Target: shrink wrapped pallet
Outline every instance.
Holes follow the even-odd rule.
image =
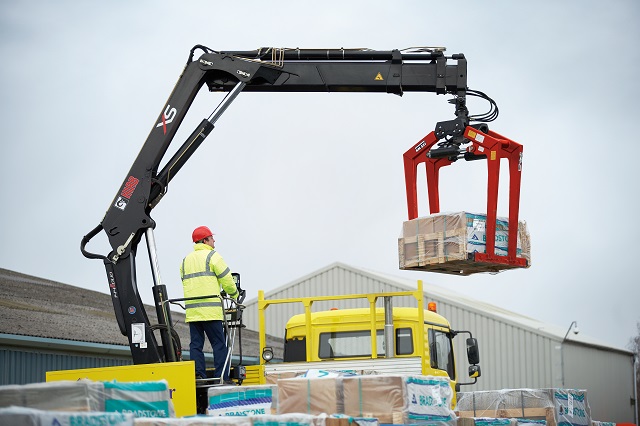
[[[573,425],[584,426],[591,426],[590,411],[585,390],[557,389],[551,388],[549,389],[513,389],[494,391],[482,391],[458,393],[458,401],[457,412],[460,417],[502,417],[525,418],[536,420],[545,420],[548,425],[552,426],[569,423]]]
[[[355,418],[376,418],[383,424],[411,424],[441,422],[441,424],[455,424],[455,414],[452,409],[452,390],[448,378],[400,375],[339,375],[341,376],[320,378],[304,377],[278,380],[278,414],[301,412],[311,414],[325,413],[330,414],[340,414]]]
[[[451,422],[455,425],[455,414],[452,410],[451,404],[453,393],[448,378],[437,377],[396,375],[369,375],[346,377],[342,378],[343,413],[352,416],[379,418],[380,423],[405,424],[413,424],[429,422]]]
[[[474,253],[486,253],[486,215],[466,212],[456,212],[454,213],[441,213],[405,221],[403,225],[401,235],[398,241],[399,261],[400,269],[433,271],[437,272],[467,275],[480,272],[498,272],[511,266],[476,262],[472,261]],[[519,221],[518,227],[516,256],[527,260],[527,266],[531,264],[530,238],[525,221]],[[507,218],[497,218],[496,227],[495,254],[501,256],[507,256],[509,223]]]
[[[69,381],[62,381],[20,385],[0,386],[0,407],[12,405],[48,411],[89,412],[116,412],[133,413],[135,417],[175,417],[175,413],[168,384],[166,380],[148,382],[103,382],[87,380]]]
[[[18,406],[49,411],[105,411],[104,402],[104,387],[102,383],[85,380],[77,381],[62,381],[21,385],[0,386],[0,407]]]
[[[25,407],[24,395],[22,390],[23,386],[22,385],[4,385],[0,387],[0,408],[15,406]]]
[[[226,386],[216,387],[212,387],[208,389],[208,400],[207,415],[212,416],[245,416],[271,414],[277,413],[277,402],[278,390],[276,385],[253,385],[255,386],[230,387]]]
[[[38,426],[52,425],[61,426],[94,425],[127,426],[134,426],[134,415],[126,413],[84,412],[49,411],[23,407],[9,407],[5,408],[0,408],[0,425]]]

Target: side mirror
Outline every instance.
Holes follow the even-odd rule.
[[[476,378],[476,379],[481,376],[481,371],[480,366],[476,365],[473,365],[469,366],[469,377],[472,378]]]
[[[479,352],[477,340],[474,338],[469,338],[466,340],[467,348],[467,355],[469,364],[474,365],[479,364],[480,360],[479,359]]]

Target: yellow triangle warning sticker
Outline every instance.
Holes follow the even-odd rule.
[[[376,81],[380,81],[384,80],[380,72],[376,75],[375,79]]]

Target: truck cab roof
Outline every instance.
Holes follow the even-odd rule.
[[[354,308],[350,309],[334,309],[326,311],[311,312],[311,325],[324,325],[340,323],[344,324],[351,323],[351,324],[364,323],[369,324],[371,320],[371,311],[367,308]],[[393,320],[395,324],[397,321],[410,322],[417,322],[418,318],[418,308],[396,307],[393,310]],[[447,328],[450,329],[450,325],[447,319],[440,315],[432,311],[424,310],[424,319],[425,323]],[[305,314],[299,314],[291,317],[286,324],[287,329],[303,326],[305,325]],[[385,316],[383,308],[376,308],[376,322],[384,326]]]

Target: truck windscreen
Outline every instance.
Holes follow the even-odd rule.
[[[326,359],[360,357],[371,357],[371,334],[370,330],[362,330],[360,331],[328,332],[320,334],[318,358],[322,359]],[[412,355],[414,350],[413,345],[412,330],[409,328],[399,328],[395,330],[395,355]],[[385,353],[384,340],[384,334],[383,330],[377,330],[376,337],[377,357],[383,357]]]

